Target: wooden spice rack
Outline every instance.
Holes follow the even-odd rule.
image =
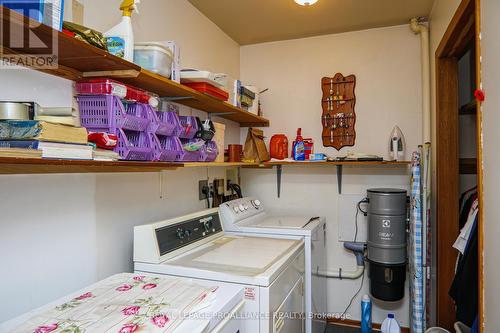
[[[322,139],[324,147],[333,147],[338,150],[346,146],[354,146],[356,137],[355,126],[356,119],[355,108],[356,99],[355,94],[356,77],[352,75],[345,77],[339,72],[333,77],[323,77],[321,81],[322,95],[322,100],[321,102],[323,111],[322,114]]]

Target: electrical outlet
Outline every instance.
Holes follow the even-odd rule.
[[[206,200],[210,190],[209,189],[208,180],[200,180],[199,183],[199,200]],[[203,193],[205,188],[207,192]]]
[[[225,172],[226,174],[225,179],[224,192],[225,190],[224,196],[228,196],[232,194],[232,192],[228,186],[228,184],[238,184],[239,186],[238,169],[236,168],[227,168]]]

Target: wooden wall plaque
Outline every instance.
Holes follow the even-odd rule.
[[[356,137],[355,126],[356,119],[355,108],[356,97],[355,92],[356,79],[355,75],[351,75],[344,77],[341,73],[337,73],[334,77],[323,77],[321,81],[322,93],[322,107],[323,111],[321,120],[323,129],[322,134],[322,139],[324,147],[333,147],[338,150],[346,146],[354,146]]]

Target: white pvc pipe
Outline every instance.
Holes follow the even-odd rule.
[[[430,57],[429,34],[428,28],[425,24],[421,24],[417,18],[413,18],[410,22],[410,29],[416,34],[420,34],[421,42],[421,52],[422,74],[422,96],[423,128],[423,143],[431,142],[431,109],[430,86]]]
[[[363,275],[364,273],[364,265],[362,266],[357,266],[356,270],[354,271],[345,271],[341,269],[333,271],[322,270],[318,270],[315,275],[321,277],[331,278],[344,279],[357,279]]]

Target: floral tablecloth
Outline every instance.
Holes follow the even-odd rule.
[[[213,296],[214,288],[207,288],[180,278],[167,277],[163,278],[124,273],[112,276],[94,285],[91,289],[72,299],[30,319],[12,332],[56,333],[113,332],[121,333],[166,332],[173,332],[189,314],[203,307]]]

